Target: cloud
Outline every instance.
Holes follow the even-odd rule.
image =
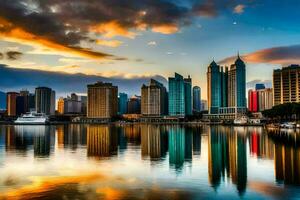
[[[245,5],[241,4],[240,4],[236,6],[235,6],[233,10],[234,13],[239,14],[243,13],[245,8]]]
[[[86,93],[86,88],[87,84],[93,83],[98,81],[111,82],[119,87],[119,91],[125,92],[129,94],[139,94],[141,85],[148,83],[150,78],[153,78],[167,85],[167,81],[164,77],[157,75],[153,75],[141,76],[131,75],[116,73],[104,73],[96,75],[90,75],[79,73],[72,74],[68,73],[44,71],[35,69],[22,69],[9,67],[5,65],[0,65],[0,90],[10,91],[19,90],[22,88],[26,88],[32,90],[38,86],[47,86],[51,87],[56,90],[60,94],[65,94],[73,92]],[[71,65],[70,68],[78,66],[75,65]]]
[[[265,85],[266,88],[271,88],[272,86],[272,80],[268,80],[254,79],[256,80],[248,81],[247,84],[247,89],[251,89],[255,88],[255,85],[260,83]]]
[[[7,59],[10,60],[16,60],[20,59],[20,58],[23,54],[23,53],[16,51],[10,51],[6,52]]]
[[[198,16],[212,17],[216,17],[218,14],[218,12],[214,1],[208,0],[204,1],[206,2],[196,5],[193,9],[194,14]]]
[[[16,60],[20,59],[23,54],[22,52],[16,51],[9,51],[2,53],[0,51],[0,60],[6,58],[8,60]]]
[[[93,26],[90,27],[90,31],[102,34],[103,37],[108,38],[112,38],[116,36],[121,36],[133,39],[137,34],[128,30],[116,21],[112,21],[110,22],[104,23]]]
[[[151,29],[153,30],[151,31],[164,34],[172,34],[178,32],[179,30],[178,26],[174,24],[164,24],[166,25],[161,25],[155,26]]]
[[[98,45],[110,47],[116,47],[120,46],[123,42],[118,40],[103,40],[100,39],[96,40],[96,42]]]
[[[282,46],[263,49],[250,53],[243,55],[242,58],[245,62],[250,63],[260,63],[275,64],[284,65],[295,64],[300,63],[300,45],[293,45],[289,46]],[[236,56],[231,56],[220,61],[219,64],[228,64],[233,63],[236,58]]]
[[[156,46],[157,45],[156,41],[151,41],[146,44],[149,46]]]

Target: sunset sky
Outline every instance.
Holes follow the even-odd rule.
[[[193,85],[198,85],[202,88],[204,100],[206,96],[206,67],[213,59],[222,64],[230,63],[238,51],[243,57],[247,65],[247,82],[251,83],[260,82],[270,83],[273,69],[293,63],[300,64],[300,28],[299,11],[300,1],[296,0],[279,1],[275,0],[160,0],[51,0],[44,1],[33,0],[0,0],[0,64],[10,68],[35,69],[54,72],[80,73],[115,79],[133,80],[161,75],[166,78],[173,75],[175,71],[185,76],[192,75]],[[0,84],[0,90],[7,90]]]

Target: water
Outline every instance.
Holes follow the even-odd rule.
[[[134,125],[116,126],[94,125],[60,125],[58,126],[0,126],[0,199],[131,199],[198,199],[202,198],[221,199],[300,199],[300,146],[296,134],[281,134],[267,133],[262,127],[184,126]]]

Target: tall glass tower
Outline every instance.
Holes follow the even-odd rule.
[[[192,113],[192,80],[190,77],[186,78],[177,73],[175,73],[175,77],[169,77],[169,115],[171,116],[184,117],[187,115],[191,115]]]
[[[194,86],[193,89],[193,110],[197,112],[200,112],[201,110],[201,88],[197,86]]]
[[[175,73],[175,77],[169,77],[169,115],[172,116],[180,116],[184,117],[185,115],[185,95],[184,91],[185,89],[185,85],[184,81],[183,76],[177,73]]]
[[[218,114],[220,108],[222,103],[222,92],[220,66],[215,63],[217,62],[213,61],[208,67],[207,75],[207,79],[208,83],[207,82],[208,88],[208,103],[209,113],[212,114]]]

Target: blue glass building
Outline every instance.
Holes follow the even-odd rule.
[[[118,104],[118,113],[119,115],[126,114],[128,109],[127,106],[128,99],[128,95],[125,93],[119,93]]]
[[[193,111],[198,112],[202,111],[201,110],[201,88],[197,86],[194,86],[193,89]]]
[[[175,72],[175,77],[169,77],[169,115],[172,116],[183,117],[187,115],[191,115],[192,113],[192,85],[192,81],[190,77],[189,77],[185,79],[180,74],[176,73]]]

